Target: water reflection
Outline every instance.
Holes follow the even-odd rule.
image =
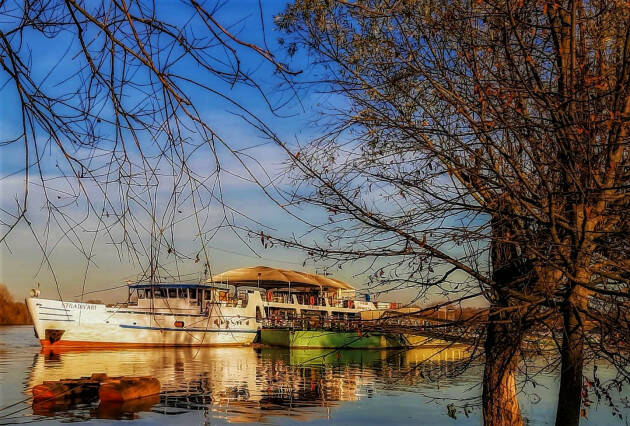
[[[307,350],[295,351],[243,348],[133,350],[85,352],[43,353],[30,327],[0,327],[0,424],[32,423],[41,421],[49,425],[97,418],[124,419],[138,418],[147,424],[220,424],[232,422],[259,422],[285,424],[308,419],[317,424],[331,423],[363,426],[371,424],[428,424],[479,425],[482,415],[478,402],[481,392],[482,366],[475,365],[451,379],[467,356],[463,347],[443,351],[438,348],[417,349],[408,352],[344,351],[338,355],[325,350]],[[111,375],[152,375],[160,379],[164,387],[159,401],[110,407],[99,406],[97,402],[85,403],[77,401],[67,406],[32,407],[31,386],[43,381],[85,376],[93,372],[105,372]],[[558,387],[558,370],[536,375],[536,386],[526,384],[519,400],[528,424],[554,424]],[[608,403],[590,405],[587,424],[625,424],[630,415],[627,387],[619,391],[610,390],[614,404],[622,408],[623,419],[612,413]],[[601,364],[596,372],[603,383],[615,383],[616,370]],[[447,405],[454,402],[458,409],[456,420],[448,417]]]
[[[63,419],[79,421],[94,418],[104,419],[127,420],[138,418],[139,413],[151,411],[155,405],[159,404],[161,400],[160,394],[148,397],[124,402],[101,402],[97,404],[97,400],[67,401],[48,401],[33,403],[33,414],[40,416],[53,417]]]
[[[458,360],[467,359],[469,354],[465,347],[413,349],[408,351],[367,351],[295,350],[241,347],[229,348],[129,349],[117,351],[59,352],[42,352],[35,357],[28,381],[27,394],[31,387],[44,381],[88,376],[95,372],[104,372],[110,376],[133,375],[153,375],[162,382],[162,392],[159,398],[141,400],[115,406],[106,406],[87,401],[32,406],[35,415],[52,416],[62,421],[85,420],[89,418],[130,419],[145,411],[166,414],[175,414],[193,411],[202,411],[208,416],[230,422],[263,422],[273,416],[288,416],[293,421],[329,418],[334,407],[374,395],[376,384],[385,385],[404,383],[405,389],[453,372]]]

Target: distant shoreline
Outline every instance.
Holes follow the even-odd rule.
[[[13,297],[9,292],[6,286],[0,283],[0,325],[32,325],[32,321],[26,305],[24,302],[15,302]]]

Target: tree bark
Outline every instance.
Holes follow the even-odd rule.
[[[520,332],[510,324],[502,324],[490,323],[487,328],[485,347],[485,363],[482,400],[484,425],[488,426],[509,425],[523,425],[519,403],[517,398],[515,381],[519,358],[518,353],[519,343],[514,340],[520,340]]]
[[[485,362],[482,401],[484,426],[510,425],[522,426],[523,422],[517,396],[515,378],[519,360],[518,354],[524,330],[518,311],[510,310],[512,303],[511,299],[504,290],[514,286],[514,282],[520,277],[516,266],[520,257],[515,245],[504,243],[505,236],[514,232],[514,223],[506,218],[511,218],[510,211],[502,209],[503,215],[493,217],[491,221],[492,231],[494,239],[491,243],[491,259],[493,270],[493,279],[496,284],[491,301],[491,306],[486,327]]]
[[[579,425],[583,385],[583,371],[584,357],[583,353],[584,343],[584,332],[577,308],[583,308],[585,303],[585,297],[579,294],[577,290],[569,299],[563,313],[564,328],[561,358],[562,365],[556,422],[556,426],[575,426]]]

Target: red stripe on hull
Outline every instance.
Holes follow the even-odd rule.
[[[44,349],[69,348],[100,348],[105,349],[128,348],[170,347],[209,347],[230,346],[237,347],[250,346],[250,344],[237,343],[189,344],[170,344],[148,343],[133,343],[111,342],[72,341],[62,340],[57,341],[51,344],[48,340],[40,340],[40,344]]]

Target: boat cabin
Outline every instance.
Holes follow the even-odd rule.
[[[203,313],[207,313],[211,304],[243,308],[247,306],[249,299],[248,295],[253,291],[228,285],[169,283],[143,283],[129,286],[129,306],[139,310],[150,310],[156,312]]]

